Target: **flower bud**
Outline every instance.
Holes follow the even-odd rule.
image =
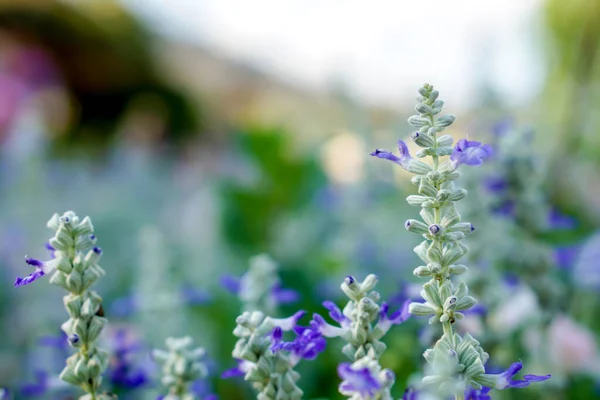
[[[426,234],[428,231],[428,226],[424,223],[420,221],[412,219],[410,219],[405,222],[405,228],[410,232],[416,233],[419,234]]]
[[[452,124],[455,120],[455,116],[450,114],[442,116],[436,119],[436,126],[441,127],[446,127]]]
[[[416,131],[411,134],[411,138],[415,143],[421,147],[428,148],[434,146],[435,143],[432,137],[426,133]]]

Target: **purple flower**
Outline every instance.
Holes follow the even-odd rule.
[[[140,353],[143,349],[143,345],[137,340],[133,336],[130,331],[122,328],[112,334],[110,338],[112,340],[111,347],[112,352],[109,367],[106,373],[107,380],[115,387],[123,389],[135,389],[145,385],[151,382],[149,367],[137,362],[136,361],[136,353]]]
[[[297,337],[291,342],[282,342],[282,330],[278,327],[275,328],[272,334],[273,343],[270,349],[274,352],[282,351],[288,351],[290,354],[290,362],[295,365],[302,359],[312,360],[316,358],[318,354],[325,350],[326,342],[319,332],[309,327],[295,326],[294,331]]]
[[[220,283],[222,287],[233,294],[238,295],[241,287],[240,279],[230,274],[223,274],[220,279]]]
[[[56,258],[50,260],[45,262],[36,259],[30,258],[25,258],[25,262],[30,265],[35,267],[35,271],[29,275],[23,278],[17,277],[14,284],[15,287],[18,287],[29,284],[35,281],[45,275],[53,272],[56,268],[61,260]]]
[[[401,166],[405,169],[408,169],[409,165],[412,160],[412,158],[405,142],[399,139],[398,143],[399,157],[390,152],[386,150],[381,149],[377,149],[369,155],[384,159],[389,160]]]
[[[456,168],[461,164],[465,164],[471,166],[478,166],[482,164],[483,160],[490,157],[493,153],[490,145],[475,141],[469,141],[466,139],[460,139],[457,143],[453,152],[450,157],[450,158],[453,163],[454,168]]]
[[[535,375],[524,375],[522,380],[511,380],[522,368],[522,362],[514,362],[506,371],[496,375],[496,383],[495,387],[500,390],[508,388],[521,388],[526,387],[530,385],[530,383],[544,381],[550,378],[551,374],[539,376]]]
[[[465,396],[465,400],[491,400],[491,395],[490,397],[489,393],[491,390],[491,388],[485,386],[480,389],[475,389],[471,387],[470,387],[466,389],[464,394]]]
[[[47,393],[50,387],[49,382],[49,377],[47,372],[42,370],[35,370],[35,377],[36,383],[26,384],[21,387],[21,394],[25,396],[41,396]]]
[[[363,398],[368,398],[376,395],[377,392],[381,389],[381,385],[376,376],[374,376],[369,368],[353,369],[349,363],[342,363],[337,367],[338,374],[342,380],[339,389],[342,394],[349,396],[356,394],[359,394]]]
[[[554,260],[558,267],[562,269],[570,269],[574,264],[577,259],[579,254],[581,250],[580,246],[577,245],[575,246],[560,247],[554,249]]]
[[[324,318],[317,313],[313,314],[313,319],[310,323],[312,329],[317,332],[326,337],[338,337],[344,335],[350,328],[351,322],[333,302],[329,301],[323,302],[323,306],[329,310],[329,314],[332,319],[340,325],[340,328],[327,323]],[[346,280],[354,282],[354,277],[347,277]]]
[[[195,288],[191,286],[186,285],[181,288],[180,294],[182,299],[182,303],[186,305],[190,305],[194,306],[199,305],[205,305],[209,303],[212,299],[209,293],[205,291]]]
[[[234,377],[242,377],[256,365],[250,361],[242,360],[237,360],[238,365],[235,367],[227,370],[222,373],[221,376],[222,379],[226,379]]]
[[[499,176],[489,176],[483,181],[483,185],[485,189],[492,193],[501,193],[507,190],[509,184],[505,177]]]
[[[405,391],[401,400],[418,400],[418,393],[414,388],[410,387],[408,387]]]
[[[388,317],[388,313],[389,305],[385,302],[382,303],[380,308],[379,319],[377,326],[381,329],[384,334],[391,328],[391,326],[400,324],[407,320],[410,316],[409,309],[410,300],[406,300],[403,304],[401,308]]]
[[[550,229],[557,230],[568,230],[573,229],[577,227],[577,220],[570,216],[563,214],[558,210],[552,206],[548,214],[548,225]]]

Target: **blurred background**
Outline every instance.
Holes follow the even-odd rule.
[[[470,274],[466,277],[483,307],[462,323],[491,353],[490,370],[502,368],[521,358],[528,373],[553,373],[553,380],[524,389],[493,394],[498,399],[600,399],[599,312],[600,264],[600,2],[592,0],[506,0],[485,8],[476,0],[401,2],[390,0],[359,1],[109,0],[0,0],[0,6],[0,352],[0,385],[10,389],[14,398],[67,399],[75,393],[56,379],[69,352],[58,326],[66,319],[60,288],[41,282],[15,290],[14,278],[30,272],[22,256],[45,258],[46,222],[54,212],[72,210],[92,218],[104,255],[101,263],[108,274],[96,284],[110,322],[103,345],[112,351],[111,371],[103,386],[126,399],[150,399],[161,393],[157,368],[147,359],[150,348],[163,347],[167,335],[189,335],[209,352],[211,376],[197,384],[198,394],[214,393],[226,400],[254,398],[244,381],[222,381],[218,375],[235,364],[231,356],[235,319],[242,306],[237,298],[218,285],[223,273],[243,275],[253,254],[268,253],[277,261],[283,286],[300,293],[298,302],[280,306],[279,317],[300,309],[323,314],[322,300],[344,303],[339,286],[345,275],[377,274],[382,278],[377,290],[396,307],[406,298],[417,298],[422,281],[411,274],[419,262],[411,249],[420,241],[402,228],[405,219],[418,213],[403,198],[416,190],[402,170],[368,157],[374,147],[391,148],[411,132],[405,118],[412,114],[418,87],[427,81],[439,89],[447,111],[459,116],[449,133],[493,144],[497,155],[484,167],[465,172],[462,184],[471,191],[461,213],[479,229],[468,240]],[[381,363],[396,372],[395,397],[420,378],[423,351],[439,334],[426,326],[426,321],[413,318],[387,335],[388,350]],[[343,360],[340,343],[333,341],[317,360],[300,364],[301,384],[307,399],[338,399],[336,365]]]

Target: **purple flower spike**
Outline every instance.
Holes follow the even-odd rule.
[[[470,387],[465,391],[464,396],[465,394],[465,400],[491,400],[491,395],[490,397],[489,393],[492,389],[488,387],[482,387],[482,389],[475,389]]]
[[[223,274],[220,279],[220,283],[222,287],[233,294],[239,294],[241,283],[240,284],[240,279],[232,275],[228,274]]]
[[[539,376],[535,375],[524,375],[522,380],[511,380],[522,368],[522,362],[519,361],[512,364],[507,370],[502,373],[497,375],[496,388],[501,390],[508,388],[521,388],[526,387],[530,385],[530,383],[544,381],[551,378],[551,374]]]
[[[406,300],[403,304],[401,308],[395,312],[390,316],[387,315],[389,307],[387,303],[383,302],[380,309],[380,317],[377,325],[385,334],[391,327],[391,326],[400,324],[406,321],[410,317],[409,308],[410,300]]]
[[[371,155],[382,159],[386,159],[391,161],[403,167],[401,168],[407,169],[412,159],[407,146],[405,142],[399,139],[398,143],[399,157],[390,152],[386,150],[380,149],[376,149]]]
[[[362,368],[357,370],[353,369],[349,363],[342,363],[337,367],[338,374],[342,380],[339,389],[342,394],[350,396],[356,394],[360,394],[361,398],[369,398],[373,396],[381,389],[381,385],[377,378],[374,376],[368,368]]]
[[[493,152],[490,145],[475,141],[469,141],[466,139],[460,139],[457,143],[453,152],[450,157],[451,161],[456,169],[461,164],[472,166],[478,166],[482,164],[483,160],[492,156]]]

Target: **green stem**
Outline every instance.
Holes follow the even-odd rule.
[[[450,321],[448,321],[443,323],[443,331],[454,344],[453,328]],[[437,206],[434,210],[434,220],[435,224],[441,224],[441,208]],[[439,157],[437,154],[432,156],[433,162],[433,171],[437,173],[439,166]],[[433,137],[434,141],[433,149],[436,150],[438,146],[437,141],[437,133],[434,133]],[[440,276],[440,286],[444,284],[445,279],[445,275],[443,272]],[[433,116],[430,116],[431,127],[435,125]],[[440,189],[440,185],[436,182],[434,185],[437,191]],[[443,243],[439,242],[438,243],[441,251],[443,247]],[[458,394],[456,399],[459,399]]]
[[[455,396],[455,400],[463,400],[465,399],[464,395],[464,391],[463,393],[456,393]]]

